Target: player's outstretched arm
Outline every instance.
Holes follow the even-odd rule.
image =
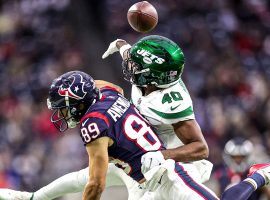
[[[194,161],[204,159],[208,157],[209,155],[209,151],[208,146],[206,142],[199,126],[196,120],[186,120],[188,121],[184,121],[173,124],[174,130],[179,139],[185,144],[185,145],[172,149],[163,150],[162,153],[163,154],[165,159],[172,159],[176,161],[183,162]]]
[[[127,57],[127,50],[131,48],[131,45],[124,40],[120,39],[118,39],[110,43],[109,47],[108,48],[104,54],[102,56],[103,60],[104,59],[109,56],[109,55],[119,51],[121,56],[122,56],[123,60]]]
[[[86,186],[85,187],[83,195],[83,200],[99,200],[103,191],[105,187],[107,169],[108,169],[109,158],[108,157],[108,148],[110,140],[110,138],[106,137],[102,137],[86,145],[86,147],[89,157],[89,180]]]
[[[123,95],[124,93],[123,89],[119,86],[114,84],[107,81],[101,80],[95,80],[96,86],[98,89],[105,87],[111,87],[113,88]]]

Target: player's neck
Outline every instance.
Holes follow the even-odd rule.
[[[143,88],[143,95],[146,96],[154,91],[158,90],[160,88],[157,88],[157,87],[153,85],[150,85],[145,88]]]

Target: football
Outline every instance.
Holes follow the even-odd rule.
[[[154,29],[158,22],[158,15],[156,10],[154,6],[148,2],[146,1],[142,1],[134,4],[130,7],[127,13],[127,16],[128,22],[133,29],[138,32],[145,33],[146,33]]]

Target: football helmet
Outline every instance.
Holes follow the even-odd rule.
[[[223,156],[224,161],[227,166],[235,172],[238,173],[242,173],[246,171],[249,167],[251,163],[250,162],[250,156],[253,150],[253,144],[248,140],[241,137],[237,137],[230,140],[225,144]]]
[[[49,95],[47,101],[47,105],[50,110],[54,110],[51,116],[51,121],[60,132],[62,132],[69,128],[74,128],[79,124],[80,120],[86,112],[91,105],[94,104],[99,97],[99,90],[96,88],[94,80],[92,77],[85,73],[80,71],[72,71],[64,74],[54,80],[51,85],[49,91]]]
[[[146,87],[148,85],[154,85],[160,88],[166,88],[176,83],[179,79],[182,73],[184,66],[185,60],[183,52],[179,46],[168,38],[156,35],[152,35],[143,38],[133,45],[128,52],[127,58],[123,60],[122,66],[124,78],[132,83],[142,87]]]

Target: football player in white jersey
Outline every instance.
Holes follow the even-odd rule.
[[[184,55],[180,47],[170,39],[156,35],[151,35],[141,39],[132,46],[123,40],[118,39],[111,43],[109,47],[102,57],[103,59],[110,55],[118,51],[123,59],[122,67],[124,78],[132,84],[131,100],[138,109],[142,115],[148,119],[152,126],[157,128],[159,136],[169,149],[161,152],[164,158],[189,163],[185,168],[191,176],[199,171],[199,178],[193,177],[196,181],[202,183],[209,179],[212,167],[208,161],[198,159],[205,159],[208,155],[208,149],[198,124],[195,118],[191,99],[188,91],[181,79],[181,75],[184,65]],[[269,176],[269,164],[260,164],[250,168],[250,174],[259,169],[264,171],[264,175],[265,181],[262,182],[256,175],[253,175],[223,193],[221,199],[245,199],[249,197],[253,191],[265,184],[269,184],[268,180]],[[153,163],[158,163],[162,156],[158,156],[157,153],[148,153],[142,161],[142,168],[151,169],[155,164]]]
[[[155,127],[158,131],[159,136],[169,150],[161,152],[165,159],[171,159],[182,162],[189,162],[188,166],[186,170],[190,170],[191,174],[200,174],[198,179],[194,177],[197,181],[202,182],[208,180],[212,168],[212,164],[204,159],[208,157],[209,152],[208,147],[200,128],[195,118],[191,97],[181,78],[185,62],[184,55],[181,49],[177,44],[165,37],[155,35],[144,37],[132,46],[123,40],[117,40],[111,43],[108,49],[102,57],[105,58],[110,54],[119,51],[123,59],[122,63],[124,78],[132,84],[131,101],[139,110],[142,115],[147,118],[151,125]]]
[[[171,159],[182,162],[186,162],[183,167],[190,175],[194,179],[198,182],[202,182],[208,179],[211,171],[211,163],[201,159],[207,158],[208,154],[208,148],[199,126],[195,119],[193,111],[192,102],[188,92],[180,78],[184,64],[184,56],[182,50],[175,43],[168,39],[160,36],[148,36],[135,43],[132,47],[123,40],[117,40],[111,43],[107,51],[104,53],[103,58],[115,52],[119,51],[123,58],[123,70],[125,78],[133,84],[132,93],[132,102],[137,106],[140,111],[158,131],[160,137],[169,149],[162,151],[148,153],[143,157],[142,162],[144,171],[148,171],[161,163],[166,159]],[[29,199],[32,195],[32,199],[46,200],[55,198],[67,193],[82,191],[87,181],[88,175],[88,170],[81,170],[81,171],[68,174],[60,178],[36,192],[32,194],[28,193],[23,193],[27,198],[22,197],[21,199]],[[262,176],[251,177],[244,181],[243,185],[249,185],[248,189],[243,186],[233,189],[240,194],[247,190],[246,194],[253,192],[256,188],[269,182],[268,172],[270,167],[264,168],[261,171]],[[134,187],[128,187],[129,191],[129,199],[138,199],[135,194],[138,189],[138,185],[134,184],[125,174],[118,175],[116,172],[117,180],[122,180],[126,185],[136,186]],[[9,191],[1,191],[7,195],[18,195],[22,193],[8,190]],[[223,199],[230,197],[230,195],[235,197],[235,193],[232,189]],[[113,180],[108,183],[118,184]],[[112,174],[117,170],[112,169]],[[196,184],[192,189],[196,190]],[[240,197],[237,199],[246,199]]]

